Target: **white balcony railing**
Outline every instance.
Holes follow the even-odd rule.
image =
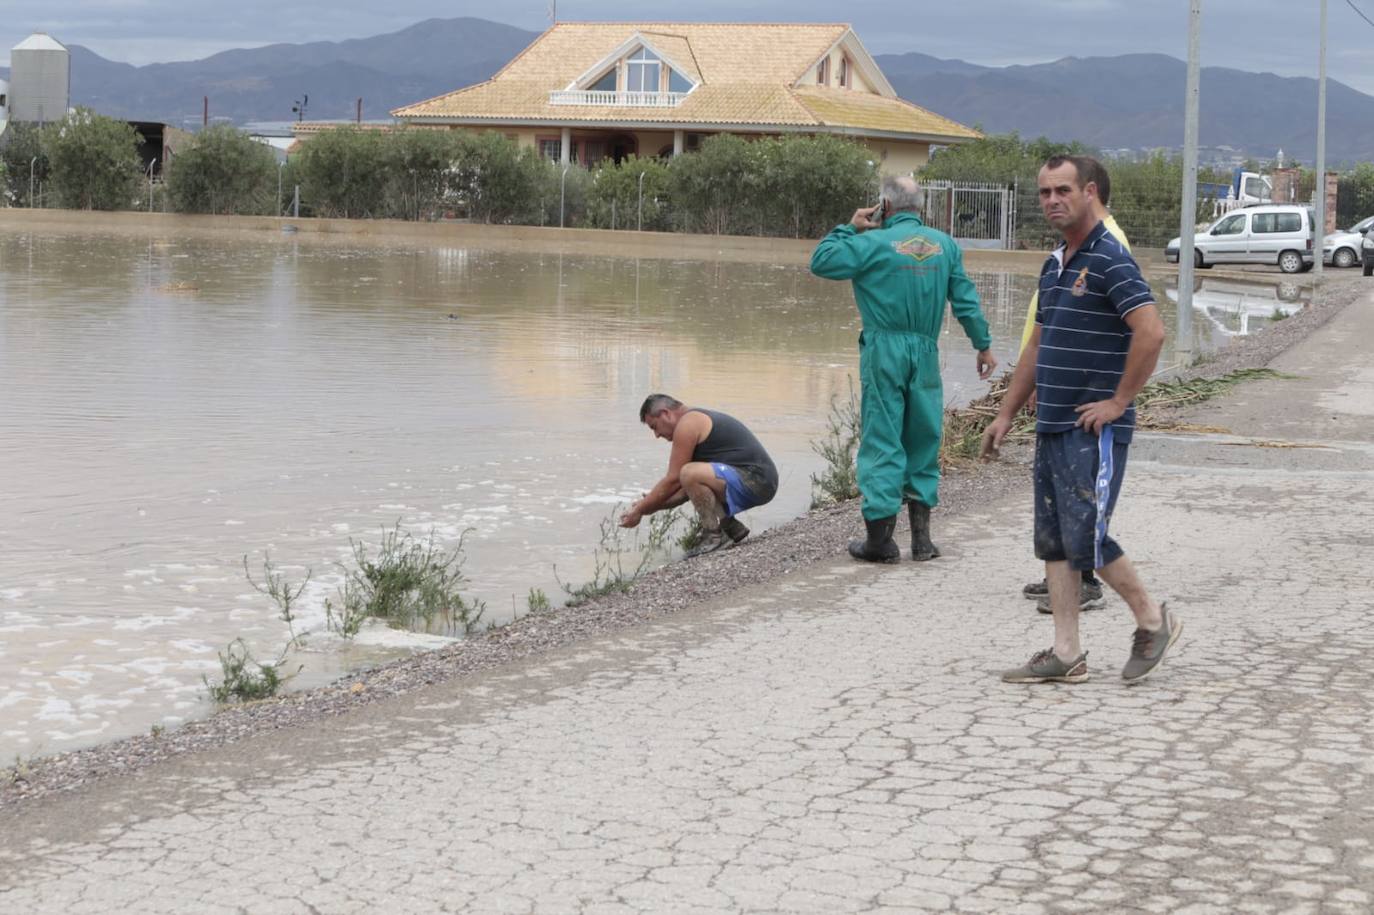
[[[687,97],[688,93],[678,92],[633,92],[574,90],[555,90],[550,92],[549,100],[552,105],[570,105],[612,107],[676,107]]]

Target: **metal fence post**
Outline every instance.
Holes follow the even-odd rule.
[[[646,173],[642,171],[639,176],[638,183],[638,206],[637,231],[642,231],[642,214],[643,192],[643,181]]]
[[[560,210],[559,227],[564,228],[565,204],[565,191],[566,177],[569,165],[565,163],[562,168],[562,172],[560,182]]]

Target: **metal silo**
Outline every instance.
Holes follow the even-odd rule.
[[[35,33],[14,47],[11,52],[10,95],[10,117],[15,121],[46,122],[63,119],[68,109],[70,94],[70,54],[64,45],[44,33]]]

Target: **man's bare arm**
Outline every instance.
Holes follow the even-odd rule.
[[[1165,337],[1165,329],[1156,304],[1150,304],[1134,309],[1123,318],[1133,333],[1123,374],[1113,398],[1077,406],[1079,417],[1076,424],[1097,435],[1103,428],[1124,414],[1134,399],[1148,382],[1155,370]]]
[[[709,433],[710,419],[701,413],[687,413],[678,422],[671,445],[669,464],[665,475],[638,501],[621,517],[622,526],[635,527],[643,516],[682,504],[688,499],[680,484],[681,469],[689,462],[696,447]]]

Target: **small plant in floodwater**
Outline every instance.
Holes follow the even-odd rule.
[[[13,785],[31,780],[33,773],[31,768],[21,755],[16,752],[13,766],[0,771],[0,784]]]
[[[685,532],[676,540],[679,547],[685,551],[690,551],[700,543],[703,532],[703,528],[700,517],[696,512],[692,511],[687,516]]]
[[[842,402],[832,396],[828,420],[828,430],[825,438],[811,443],[812,450],[826,462],[825,470],[819,475],[812,474],[812,509],[858,497],[856,454],[861,438],[861,419],[860,404],[851,376],[847,401]]]
[[[384,528],[374,555],[364,543],[350,539],[354,566],[344,569],[345,579],[337,594],[337,602],[326,600],[327,624],[347,638],[355,636],[367,619],[380,619],[395,627],[432,631],[437,628],[452,634],[470,634],[476,630],[485,610],[485,602],[464,597],[460,590],[468,581],[462,572],[464,530],[457,545],[447,551],[436,544],[432,530],[428,538],[420,541],[402,529],[399,522],[391,529]]]
[[[220,705],[236,701],[241,702],[269,698],[277,694],[285,679],[278,671],[284,658],[274,663],[263,664],[257,661],[241,638],[237,638],[228,644],[225,651],[218,653],[222,671],[222,680],[217,684],[211,684],[205,679],[206,686],[212,699]]]
[[[576,606],[606,594],[628,591],[635,581],[648,571],[659,556],[667,552],[670,536],[681,517],[676,511],[663,511],[649,516],[646,532],[636,528],[630,543],[625,543],[626,529],[618,525],[622,507],[617,504],[608,516],[600,520],[600,546],[595,550],[593,578],[581,585],[574,587],[558,578],[556,565],[554,569],[555,577],[569,597],[568,606]]]
[[[1276,306],[1270,316],[1269,320],[1272,322],[1278,322],[1283,320],[1290,316],[1289,313],[1277,306]]]
[[[527,599],[527,613],[534,613],[551,610],[551,603],[546,593],[542,589],[531,587]]]
[[[277,694],[283,684],[302,668],[290,674],[281,673],[290,652],[304,645],[304,635],[296,632],[293,606],[308,585],[312,572],[307,568],[304,580],[296,587],[277,570],[268,556],[264,556],[262,581],[254,580],[246,554],[243,559],[245,575],[252,589],[272,599],[278,608],[278,617],[287,624],[289,637],[275,660],[265,663],[257,661],[241,637],[228,644],[223,652],[217,653],[221,668],[221,680],[216,684],[211,684],[207,677],[201,677],[213,701],[219,704],[268,698]],[[162,734],[161,726],[154,725],[151,733],[155,738]]]

